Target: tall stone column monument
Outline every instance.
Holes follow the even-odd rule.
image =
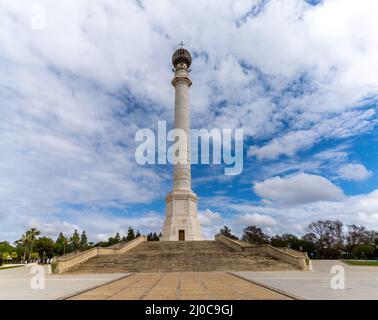
[[[180,159],[183,159],[179,163],[174,165],[174,178],[173,191],[166,196],[166,216],[160,241],[185,241],[202,240],[200,224],[198,218],[198,198],[195,193],[191,190],[191,163],[190,120],[189,93],[189,89],[192,84],[189,75],[189,70],[192,60],[190,53],[182,47],[174,52],[172,59],[175,75],[172,84],[175,89],[175,128],[183,130],[186,133],[187,141],[184,152],[180,153]]]

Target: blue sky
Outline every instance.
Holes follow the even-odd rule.
[[[193,190],[200,196],[199,208],[204,237],[211,238],[222,225],[228,225],[238,235],[246,225],[257,225],[268,233],[288,233],[303,234],[308,223],[316,219],[333,218],[378,229],[377,136],[378,65],[377,4],[375,0],[360,2],[349,0],[319,1],[207,0],[195,3],[181,0],[97,1],[84,0],[40,1],[36,4],[23,0],[12,1],[0,0],[0,113],[0,239],[15,241],[26,228],[37,226],[45,234],[55,238],[60,230],[69,235],[75,229],[86,230],[92,241],[103,240],[116,232],[125,233],[129,225],[143,232],[160,231],[164,217],[165,196],[172,186],[170,165],[140,166],[135,161],[135,133],[138,128],[156,128],[157,121],[166,120],[172,127],[174,92],[170,83],[172,76],[171,56],[181,39],[193,54],[191,98],[192,128],[244,128],[244,171],[236,177],[224,176],[222,166],[193,165]]]

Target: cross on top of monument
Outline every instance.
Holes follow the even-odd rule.
[[[183,41],[181,41],[181,43],[177,44],[182,47],[180,48],[182,48],[187,44],[183,43]]]

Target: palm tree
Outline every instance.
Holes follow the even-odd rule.
[[[32,228],[26,232],[27,238],[28,238],[28,242],[30,247],[29,254],[29,261],[31,260],[32,248],[33,243],[37,236],[40,235],[40,231],[36,228]]]
[[[23,234],[21,238],[19,240],[15,241],[16,245],[19,245],[24,247],[24,252],[23,256],[22,263],[25,263],[26,258],[27,246],[27,245],[29,241],[27,234],[26,232],[25,234]]]

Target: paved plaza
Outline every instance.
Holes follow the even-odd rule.
[[[45,266],[44,268],[45,274],[45,289],[32,289],[33,278],[39,274],[31,274],[34,264],[28,264],[30,265],[15,268],[0,270],[0,300],[51,300],[58,299],[71,294],[92,288],[99,285],[107,283],[125,276],[127,274],[102,274],[98,275],[94,274],[82,275],[57,275],[49,274],[49,268]]]
[[[29,265],[10,269],[0,270],[0,300],[9,299],[15,299],[48,300],[65,298],[79,300],[107,299],[120,300],[156,300],[190,300],[195,299],[204,300],[263,299],[284,300],[293,298],[306,299],[378,299],[378,268],[349,266],[337,261],[318,261],[313,262],[313,271],[289,271],[251,272],[247,271],[230,273],[224,272],[191,272],[116,274],[77,274],[55,275],[49,274],[48,268],[44,266],[45,276],[45,289],[32,289],[32,278],[36,275],[31,273],[33,265]],[[345,290],[333,290],[330,285],[331,278],[335,275],[330,273],[331,267],[339,264],[345,271]]]
[[[281,300],[287,300],[292,298],[287,296],[246,281],[224,272],[178,272],[174,273],[159,273],[135,274],[112,283],[70,298],[76,300],[180,300],[244,300],[248,299]]]
[[[367,267],[349,266],[336,260],[312,260],[313,272],[293,271],[271,272],[234,272],[234,274],[262,285],[281,290],[303,299],[317,300],[324,299],[328,300],[369,299],[378,299],[378,267]],[[330,274],[331,268],[336,265],[341,265],[345,271],[345,290],[333,290],[330,285],[331,279],[335,274]]]

